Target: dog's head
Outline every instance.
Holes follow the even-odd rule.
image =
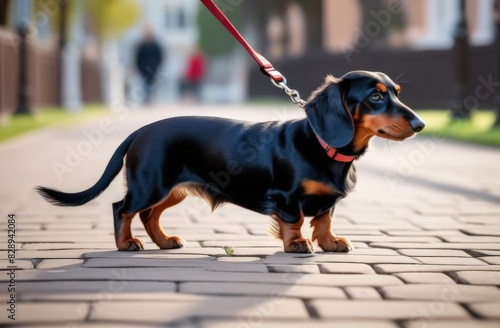
[[[306,114],[314,130],[332,147],[339,148],[352,144],[353,151],[358,152],[366,147],[370,138],[374,136],[397,141],[401,141],[422,130],[425,126],[423,120],[413,111],[399,100],[400,86],[396,84],[384,73],[364,71],[353,71],[339,78],[327,76],[323,85],[314,92],[308,100],[306,107]]]

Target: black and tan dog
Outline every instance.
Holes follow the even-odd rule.
[[[124,199],[113,204],[116,245],[119,250],[141,250],[144,245],[131,234],[131,221],[138,212],[150,238],[162,249],[178,248],[184,246],[181,237],[167,235],[159,221],[161,213],[166,209],[181,202],[188,194],[201,196],[215,208],[226,201],[274,218],[275,233],[283,240],[285,252],[314,252],[311,240],[303,237],[300,230],[305,217],[313,217],[311,224],[313,229],[312,241],[317,240],[319,247],[328,252],[344,252],[353,249],[348,239],[334,235],[331,226],[331,216],[337,202],[346,195],[355,184],[355,170],[352,162],[363,154],[373,136],[400,141],[412,136],[424,128],[424,123],[415,113],[398,99],[400,88],[386,74],[355,70],[338,79],[328,75],[324,84],[312,94],[305,107],[307,118],[293,121],[253,123],[210,117],[179,117],[162,120],[143,127],[133,133],[118,147],[100,179],[90,189],[76,193],[66,193],[42,187],[37,190],[49,201],[60,206],[76,206],[84,204],[95,198],[106,189],[122,167],[126,155],[126,178],[128,190]]]

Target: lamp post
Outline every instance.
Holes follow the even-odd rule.
[[[455,84],[453,94],[452,115],[454,119],[468,119],[471,115],[471,109],[467,107],[464,101],[467,96],[468,58],[468,27],[466,19],[466,0],[460,0],[459,7],[459,15],[457,24],[455,28],[454,37],[455,72]]]
[[[500,0],[495,0],[494,5],[495,20],[496,34],[495,41],[496,55],[496,59],[497,57],[496,63],[497,79],[500,78],[500,46]],[[500,128],[500,90],[496,89],[496,101],[495,105],[496,119],[494,125]]]
[[[18,98],[15,114],[26,114],[31,112],[30,107],[30,88],[28,78],[28,51],[27,46],[30,30],[29,26],[31,10],[31,0],[18,0],[16,3],[16,16],[17,20],[16,23],[20,40],[19,47],[19,75]]]

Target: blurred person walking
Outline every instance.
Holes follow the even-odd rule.
[[[155,38],[151,27],[147,26],[144,29],[143,39],[138,46],[136,56],[135,65],[141,76],[145,94],[144,101],[147,105],[151,103],[152,94],[158,81],[157,78],[157,72],[163,60],[163,53],[161,47]]]
[[[196,47],[192,52],[189,58],[184,76],[181,87],[184,97],[194,96],[195,100],[199,102],[201,99],[201,87],[203,80],[205,72],[205,58],[203,54],[200,49]]]

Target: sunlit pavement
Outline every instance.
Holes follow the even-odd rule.
[[[302,112],[294,107],[236,106],[169,106],[162,108],[124,111],[92,121],[76,128],[54,128],[40,131],[0,144],[0,169],[2,173],[0,193],[1,237],[0,264],[5,273],[1,275],[0,325],[48,327],[339,327],[500,327],[500,317],[500,150],[432,138],[418,138],[402,143],[374,141],[368,154],[357,163],[358,183],[356,190],[336,208],[334,231],[349,238],[357,249],[347,254],[322,253],[319,249],[314,255],[284,254],[281,245],[266,233],[268,218],[230,205],[212,212],[201,200],[190,199],[164,213],[162,222],[166,232],[184,237],[188,244],[180,250],[158,250],[146,234],[139,219],[133,225],[135,234],[145,242],[146,251],[132,253],[115,251],[110,203],[122,198],[124,191],[122,174],[97,200],[78,208],[59,208],[46,203],[33,191],[36,184],[79,192],[96,182],[118,144],[130,133],[142,125],[168,116],[185,115],[215,115],[260,121],[302,117]],[[8,214],[15,214],[16,272],[8,270]],[[304,233],[311,234],[305,223]],[[8,317],[14,313],[15,321]]]

